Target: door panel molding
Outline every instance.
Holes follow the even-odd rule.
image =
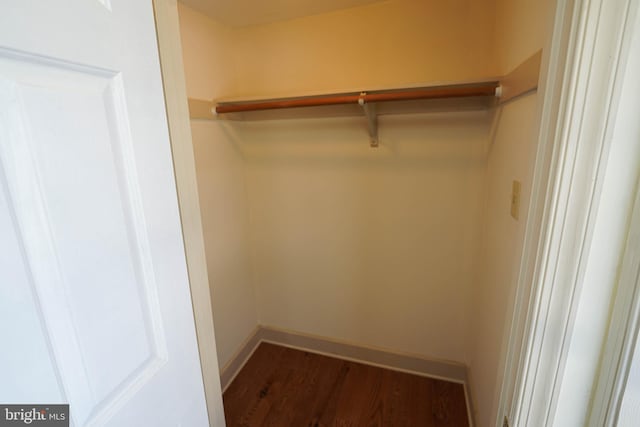
[[[3,136],[0,143],[0,157],[5,185],[9,190],[9,203],[18,222],[19,240],[36,296],[40,313],[53,354],[58,378],[66,394],[74,403],[73,418],[77,425],[100,423],[108,419],[160,371],[168,357],[147,230],[143,213],[121,74],[12,51],[9,56],[0,51],[0,62],[3,66],[0,126]],[[66,176],[60,168],[83,169],[73,162],[73,153],[63,153],[68,162],[44,165],[53,157],[57,135],[47,140],[45,135],[39,135],[36,142],[29,131],[31,122],[47,119],[56,114],[56,102],[64,103],[71,84],[74,92],[84,96],[82,100],[98,108],[94,115],[83,117],[96,122],[84,130],[96,132],[84,141],[95,151],[96,144],[102,143],[105,158],[95,159],[94,168],[86,167],[83,172],[97,171],[91,182],[101,184],[108,175],[112,182],[105,182],[96,196],[101,199],[111,192],[111,202],[102,207],[115,209],[93,221],[90,208],[81,216],[72,207],[81,208],[88,200],[70,200],[90,188],[73,188],[73,178],[89,179],[88,176]],[[118,253],[129,255],[120,262],[127,274],[116,276],[99,284],[92,283],[89,269],[69,272],[80,259],[98,266],[103,255],[112,262]],[[78,321],[89,318],[89,312],[78,315],[77,311],[95,310],[88,298],[101,296],[96,286],[121,286],[121,301],[111,301],[110,307],[93,314],[101,318],[96,324]],[[77,253],[90,251],[94,237],[90,236],[92,229],[99,230],[108,218],[113,221],[112,236],[121,233],[119,241],[112,238],[112,253],[96,253],[84,258]],[[125,348],[113,355],[121,371],[104,371],[99,359],[108,347]],[[39,98],[39,106],[28,111],[24,97]],[[59,237],[77,233],[81,221],[87,236],[76,235],[64,241]],[[64,134],[64,120],[57,120],[59,127],[49,126],[50,131]],[[70,179],[53,185],[60,174]],[[74,230],[55,230],[58,223],[62,227],[71,226]],[[65,224],[67,217],[75,217],[73,224]],[[82,294],[85,287],[91,288],[90,295]],[[121,331],[111,332],[119,323]],[[70,252],[66,264],[64,252]],[[48,148],[39,153],[38,146]],[[68,128],[74,127],[74,123],[67,123]],[[145,327],[136,331],[137,324]],[[65,213],[57,206],[64,205]],[[101,141],[98,134],[104,132]],[[82,243],[90,244],[82,249]]]

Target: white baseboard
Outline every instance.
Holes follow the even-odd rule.
[[[471,400],[469,395],[467,367],[462,364],[446,361],[430,360],[419,356],[402,354],[386,350],[372,348],[339,341],[324,337],[320,337],[266,326],[259,326],[245,342],[236,355],[223,369],[221,375],[221,384],[224,392],[246,363],[260,343],[265,342],[342,359],[432,378],[462,384],[464,388],[470,424],[473,427]]]
[[[232,359],[221,369],[220,378],[221,386],[223,393],[233,381],[262,341],[260,339],[262,327],[258,325],[241,346]]]

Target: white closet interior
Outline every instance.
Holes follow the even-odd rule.
[[[219,362],[223,371],[259,326],[325,338],[340,342],[466,366],[476,425],[489,427],[496,418],[504,332],[509,326],[533,167],[538,97],[532,90],[501,104],[485,97],[404,102],[397,107],[381,107],[376,115],[378,147],[369,147],[370,124],[356,106],[305,109],[290,113],[259,112],[230,117],[208,115],[219,101],[254,100],[429,86],[461,82],[498,81],[533,56],[545,45],[551,0],[387,0],[305,17],[248,25],[206,15],[197,0],[178,5],[188,94],[191,99],[192,127]],[[519,218],[510,215],[513,181],[520,183]]]

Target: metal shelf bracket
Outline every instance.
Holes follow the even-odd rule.
[[[376,105],[372,103],[366,103],[365,98],[367,93],[363,92],[360,96],[358,103],[363,109],[367,119],[367,122],[370,139],[370,146],[374,148],[379,147],[378,132],[378,123],[376,111]]]

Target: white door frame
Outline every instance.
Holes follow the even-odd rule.
[[[628,54],[629,24],[627,15],[638,7],[639,0],[558,0],[553,29],[553,36],[546,49],[541,85],[542,103],[538,148],[533,180],[531,201],[512,321],[506,335],[507,349],[495,426],[502,426],[503,415],[508,415],[512,426],[543,426],[552,425],[574,327],[575,316],[582,296],[581,292],[612,139],[611,133],[620,95],[620,71]]]
[[[212,427],[226,427],[223,407],[209,284],[205,253],[194,156],[187,99],[177,5],[177,0],[153,0],[163,81],[169,128],[184,240],[199,351],[210,425]]]
[[[630,165],[635,166],[635,174],[629,174],[627,186],[616,182],[615,186],[626,188],[629,194],[634,194],[631,182],[635,184],[635,199],[628,204],[632,206],[626,237],[626,243],[619,266],[619,275],[610,317],[610,323],[602,357],[588,422],[590,427],[614,427],[618,422],[637,424],[634,414],[633,406],[627,406],[624,413],[620,413],[623,398],[626,393],[627,381],[633,364],[637,366],[640,355],[637,348],[638,336],[640,329],[640,177],[640,124],[638,120],[640,85],[640,17],[640,5],[636,5],[635,16],[632,9],[629,16],[631,33],[628,37],[630,54],[621,81],[624,86],[614,137],[617,144],[612,152],[612,157],[633,159]],[[623,168],[619,174],[622,178],[634,168]],[[633,405],[635,401],[632,390],[628,405]],[[637,384],[632,384],[633,389],[637,388]]]
[[[600,373],[595,391],[593,406],[589,415],[589,427],[613,427],[617,425],[628,376],[631,369],[632,362],[640,356],[636,353],[640,330],[640,184],[636,191],[634,207],[628,239],[621,266],[619,287],[616,294],[615,303]]]

